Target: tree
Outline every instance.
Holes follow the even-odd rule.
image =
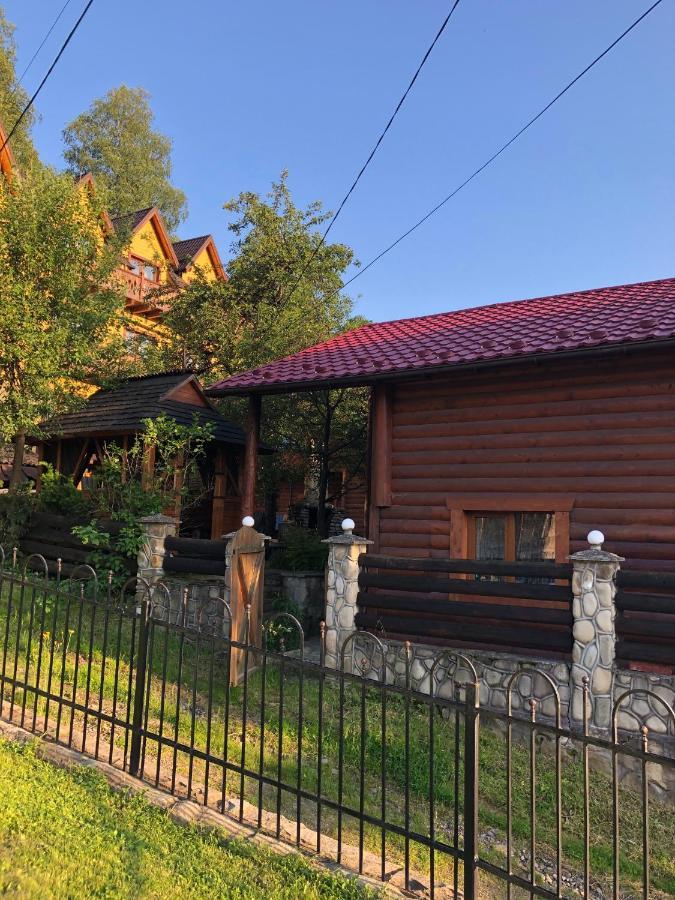
[[[28,95],[18,83],[15,70],[16,62],[16,46],[14,38],[14,26],[8,22],[2,8],[0,8],[0,119],[7,133],[15,124],[28,100]],[[37,163],[37,155],[30,137],[30,131],[35,119],[35,112],[32,107],[24,117],[11,139],[11,147],[19,169],[25,171]]]
[[[123,353],[119,330],[111,327],[125,300],[112,275],[119,261],[120,248],[114,240],[104,240],[100,207],[89,192],[75,189],[71,178],[41,167],[14,181],[10,189],[0,184],[0,439],[15,442],[13,487],[19,483],[26,434],[40,436],[42,423],[77,403],[73,382],[94,384],[100,372],[110,372]]]
[[[234,235],[228,282],[211,282],[199,277],[172,299],[165,321],[174,335],[166,365],[187,365],[215,380],[278,359],[364,323],[364,319],[352,317],[352,300],[341,292],[344,271],[353,260],[353,250],[342,244],[321,244],[319,228],[329,216],[316,201],[303,210],[293,204],[285,171],[266,198],[246,191],[224,206],[237,217],[229,226]],[[323,391],[266,401],[263,438],[280,450],[265,466],[266,485],[271,490],[291,470],[314,473],[317,481],[319,531],[324,535],[329,527],[328,505],[336,499],[330,495],[330,475],[342,468],[351,480],[364,464],[366,442],[367,398],[363,391]],[[229,401],[224,410],[229,418],[237,418],[236,405]]]
[[[285,171],[265,199],[252,192],[244,192],[224,206],[236,217],[229,227],[235,237],[231,248],[233,256],[227,266],[228,282],[209,282],[204,278],[197,278],[171,300],[165,322],[176,338],[167,350],[170,364],[180,364],[184,359],[194,370],[205,371],[214,380],[286,355],[339,333],[348,325],[353,302],[340,291],[343,273],[353,260],[353,251],[344,244],[325,244],[319,247],[320,237],[317,229],[329,216],[316,201],[302,211],[292,201]],[[298,282],[298,275],[306,268],[305,276]]]
[[[154,117],[149,102],[149,95],[143,88],[132,88],[122,85],[93,102],[91,106],[68,125],[63,132],[65,145],[64,156],[69,173],[78,176],[91,172],[94,176],[98,186],[106,192],[109,209],[116,214],[124,214],[151,206],[158,206],[170,232],[174,233],[187,214],[186,194],[171,184],[172,163],[171,158],[172,143],[171,139],[152,128]]]
[[[317,509],[317,530],[322,537],[328,537],[330,522],[330,507],[337,503],[342,489],[354,485],[358,479],[363,478],[366,457],[369,390],[362,388],[348,388],[305,392],[266,400],[264,421],[264,439],[279,451],[266,466],[265,479],[271,489],[284,476],[292,478],[311,473],[316,485]],[[345,481],[331,481],[331,476],[346,473]]]

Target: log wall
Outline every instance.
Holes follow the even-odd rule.
[[[451,555],[451,517],[448,498],[458,494],[489,498],[502,497],[508,510],[508,495],[530,496],[550,503],[551,510],[569,508],[569,553],[585,548],[585,536],[591,528],[600,528],[606,536],[605,548],[626,557],[624,568],[675,571],[675,361],[672,354],[638,352],[599,359],[586,359],[461,373],[395,385],[390,392],[390,435],[380,438],[391,441],[390,502],[371,513],[371,533],[379,553],[400,556],[446,558]]]

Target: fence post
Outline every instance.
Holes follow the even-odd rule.
[[[478,821],[479,769],[479,695],[478,684],[469,682],[466,687],[464,745],[464,900],[474,900],[476,893],[476,873]]]
[[[129,763],[129,773],[135,777],[139,776],[141,755],[143,718],[146,690],[147,660],[150,612],[151,604],[149,599],[146,595],[136,606],[136,614],[139,618],[138,646],[135,679],[132,730]]]
[[[584,679],[588,678],[589,689],[590,725],[603,730],[609,727],[611,717],[615,651],[615,576],[624,558],[601,549],[605,536],[599,531],[591,531],[588,535],[589,549],[575,553],[570,557],[574,569],[572,582],[573,600],[573,647],[571,719],[573,724],[584,726]]]
[[[329,553],[326,571],[325,608],[324,619],[326,628],[325,633],[325,665],[332,668],[339,668],[340,649],[348,636],[356,630],[354,619],[357,609],[357,602],[359,569],[358,558],[373,542],[353,534],[355,523],[350,518],[342,521],[343,534],[334,536],[323,541],[329,545]],[[351,671],[351,649],[350,660],[345,661],[345,671]]]
[[[139,592],[142,592],[140,579],[144,578],[151,586],[162,579],[164,574],[163,567],[165,552],[165,538],[176,535],[176,520],[162,514],[150,515],[139,520],[144,532],[144,540],[137,556],[137,574],[139,581]]]

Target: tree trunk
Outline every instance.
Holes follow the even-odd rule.
[[[9,487],[10,493],[16,493],[23,482],[23,466],[26,432],[22,429],[17,434],[14,440],[14,453],[12,473],[10,478]]]
[[[319,535],[323,538],[328,537],[330,522],[327,512],[327,499],[329,475],[330,455],[329,449],[331,436],[333,411],[330,402],[330,394],[326,392],[326,408],[321,451],[319,455],[320,463],[320,472],[318,490],[317,519],[317,528]]]

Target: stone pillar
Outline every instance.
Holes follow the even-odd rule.
[[[165,539],[169,536],[176,536],[176,519],[160,514],[156,514],[139,519],[144,532],[144,542],[137,556],[138,578],[144,578],[151,586],[162,579],[164,575],[163,564],[165,553]]]
[[[588,535],[589,549],[573,554],[570,558],[573,564],[573,632],[572,697],[571,718],[574,725],[583,727],[583,685],[588,678],[589,703],[588,718],[590,727],[605,731],[610,724],[612,706],[615,650],[615,609],[614,598],[616,593],[615,576],[624,558],[602,550],[604,535],[598,531],[591,531]]]
[[[329,544],[329,553],[326,574],[325,632],[326,650],[325,657],[327,666],[339,669],[341,648],[346,638],[356,630],[354,619],[357,609],[358,578],[359,572],[358,557],[374,542],[353,534],[355,523],[350,519],[345,519],[342,523],[343,534],[332,537],[323,542]],[[351,671],[353,651],[349,649],[345,659],[345,671]]]

